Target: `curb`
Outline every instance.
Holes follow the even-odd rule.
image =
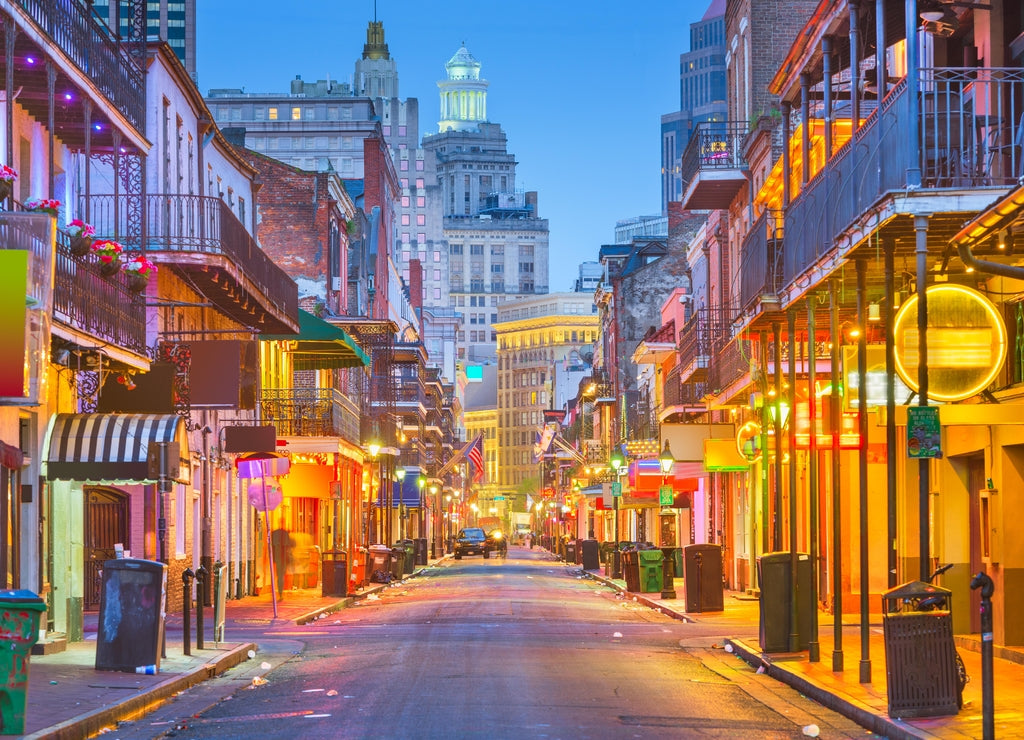
[[[604,576],[585,570],[580,571],[587,576],[614,589],[619,592],[632,595],[636,601],[669,617],[688,623],[697,623],[697,621],[690,616],[682,612],[677,611],[657,601],[646,596],[642,593],[629,591],[612,580]]]
[[[820,704],[846,717],[874,734],[893,740],[920,740],[930,735],[920,734],[910,728],[887,717],[879,715],[850,699],[831,692],[803,676],[788,670],[782,665],[773,662],[764,654],[741,640],[726,637],[725,643],[731,646],[736,654],[753,668],[763,668],[765,674],[775,680],[787,685]]]
[[[144,692],[108,706],[78,716],[29,735],[23,736],[25,740],[77,740],[97,734],[102,730],[123,721],[134,719],[152,710],[176,694],[217,676],[248,659],[248,651],[257,649],[255,643],[243,643],[217,657],[214,661],[199,665],[188,671],[171,677],[153,686]]]

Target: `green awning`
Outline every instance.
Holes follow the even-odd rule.
[[[344,329],[331,324],[300,308],[299,313],[299,333],[290,335],[260,334],[260,340],[284,341],[289,343],[287,351],[292,357],[294,370],[332,369],[368,366],[371,360],[367,355]]]

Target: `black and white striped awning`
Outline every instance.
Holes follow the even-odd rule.
[[[187,431],[183,418],[173,414],[94,414],[56,414],[51,421],[46,440],[45,477],[50,480],[62,480],[139,483],[156,481],[150,474],[149,451],[151,442],[178,443],[179,461],[171,464],[172,478],[180,482],[189,482],[189,447]]]

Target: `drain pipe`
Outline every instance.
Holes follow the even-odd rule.
[[[959,256],[964,265],[980,272],[1024,281],[1024,266],[1010,265],[979,259],[970,251],[972,247],[991,235],[1010,225],[1024,213],[1024,186],[1018,186],[966,224],[950,243],[956,247]]]

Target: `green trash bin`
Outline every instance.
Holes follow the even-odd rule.
[[[6,679],[3,691],[7,698],[0,698],[0,734],[24,735],[29,669],[29,657],[32,647],[38,640],[41,613],[46,610],[45,602],[34,593],[27,590],[0,590],[0,667]]]
[[[661,592],[663,587],[663,565],[664,555],[660,549],[637,550],[639,570],[640,591],[646,593]]]

